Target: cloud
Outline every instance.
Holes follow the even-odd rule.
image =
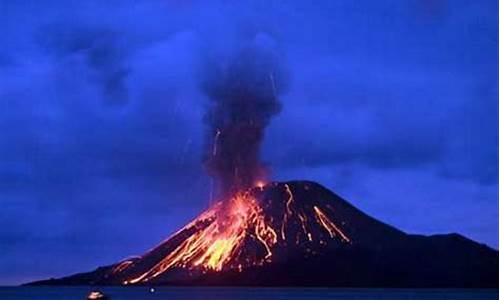
[[[435,8],[422,7],[420,1],[391,3],[294,2],[160,1],[136,2],[90,1],[16,2],[2,4],[4,32],[0,38],[0,167],[0,242],[9,246],[0,263],[2,269],[17,269],[14,279],[1,277],[0,282],[17,282],[84,270],[141,252],[159,241],[206,207],[210,184],[202,168],[203,116],[208,100],[200,91],[200,65],[208,55],[230,55],[244,41],[264,36],[288,63],[291,80],[286,94],[282,96],[283,110],[269,125],[262,155],[280,181],[292,178],[319,180],[375,216],[413,232],[459,231],[492,245],[497,234],[498,217],[493,214],[498,202],[498,114],[497,3],[457,1],[445,2]],[[39,265],[28,269],[24,257],[32,255]],[[466,217],[469,210],[475,218]]]
[[[497,92],[496,69],[487,65],[486,60],[495,59],[493,54],[473,67],[460,63],[444,66],[440,63],[428,62],[411,63],[392,60],[386,57],[366,59],[374,54],[369,51],[362,57],[358,53],[337,55],[330,54],[304,56],[303,52],[288,58],[293,63],[294,79],[291,90],[286,96],[284,111],[271,126],[266,152],[270,162],[277,168],[301,165],[317,166],[348,162],[362,163],[375,168],[395,168],[424,167],[430,164],[439,167],[441,176],[466,178],[487,184],[494,184],[498,181],[497,168],[498,135],[497,120]],[[472,25],[469,30],[476,31],[478,40],[484,38],[480,28]],[[429,50],[423,46],[422,53],[411,56],[411,60],[417,60]],[[463,52],[472,52],[481,57],[482,53],[473,47]],[[431,40],[441,37],[425,36]],[[275,147],[276,142],[280,145],[279,149]],[[450,33],[443,34],[447,39]],[[460,36],[456,39],[468,38]]]
[[[126,44],[121,40],[123,38],[120,33],[111,29],[103,28],[90,28],[88,26],[75,27],[65,24],[51,24],[41,30],[38,38],[43,48],[62,64],[66,64],[83,63],[87,70],[86,78],[92,83],[97,85],[101,91],[103,100],[107,103],[113,105],[121,105],[127,102],[128,98],[128,93],[125,81],[130,71],[126,63]]]

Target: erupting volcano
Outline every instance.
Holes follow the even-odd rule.
[[[283,90],[285,77],[275,54],[258,48],[248,48],[220,65],[210,66],[203,82],[203,89],[210,100],[205,119],[208,126],[204,162],[212,178],[215,203],[198,217],[146,254],[86,273],[55,280],[42,281],[34,284],[194,285],[323,286],[447,287],[493,287],[498,285],[498,255],[496,251],[455,234],[424,237],[405,233],[369,217],[332,192],[316,183],[307,181],[273,182],[265,183],[266,168],[259,158],[260,146],[266,126],[281,107],[277,97]]]
[[[226,203],[217,203],[179,231],[164,243],[144,256],[140,260],[146,261],[153,257],[163,257],[145,270],[134,268],[139,260],[126,260],[115,267],[107,277],[122,278],[121,284],[135,284],[168,281],[172,274],[175,281],[212,274],[233,271],[239,273],[274,262],[285,262],[288,256],[300,254],[308,257],[329,246],[340,247],[344,244],[350,244],[351,240],[341,228],[346,226],[342,215],[335,215],[333,206],[319,201],[309,202],[295,201],[292,189],[297,188],[308,190],[311,186],[310,182],[299,185],[292,183],[271,183],[269,187],[255,188],[237,194]],[[287,200],[282,202],[273,201],[277,198]],[[340,224],[334,224],[335,216]],[[225,215],[219,214],[223,208]]]
[[[218,202],[154,249],[139,257],[131,258],[110,266],[99,268],[92,272],[79,274],[64,278],[37,282],[33,284],[71,285],[76,284],[117,285],[236,285],[259,286],[349,286],[410,287],[495,287],[498,283],[498,252],[457,234],[425,236],[407,234],[372,218],[363,213],[335,194],[316,183],[307,181],[293,181],[283,183],[273,182],[261,187],[254,187],[235,195],[225,204]]]

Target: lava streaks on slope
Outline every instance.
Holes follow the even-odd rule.
[[[108,276],[122,278],[121,284],[141,284],[152,282],[175,273],[184,272],[190,277],[213,272],[234,271],[241,272],[248,268],[285,260],[291,252],[295,255],[312,256],[328,245],[348,245],[352,242],[349,233],[344,230],[345,220],[337,219],[333,206],[320,202],[298,200],[294,195],[294,189],[308,190],[310,184],[293,185],[286,183],[271,183],[264,186],[258,186],[237,194],[225,203],[218,202],[161,244],[141,257],[123,261],[114,267]]]
[[[131,258],[112,265],[100,267],[90,272],[75,274],[67,277],[34,282],[29,285],[161,285],[214,286],[316,286],[361,287],[498,287],[498,251],[477,243],[457,234],[448,234],[427,236],[408,234],[367,215],[331,191],[312,181],[288,181],[258,185],[214,205],[159,245],[140,257]]]

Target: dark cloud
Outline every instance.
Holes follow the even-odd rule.
[[[399,15],[392,15],[383,21],[398,24],[398,31],[390,31],[390,38],[383,33],[369,33],[379,38],[375,44],[365,39],[365,32],[359,32],[368,20],[358,20],[364,25],[349,29],[350,34],[339,42],[332,42],[326,54],[321,46],[314,49],[319,55],[304,56],[304,52],[293,52],[289,59],[294,65],[294,83],[286,97],[284,111],[271,126],[269,143],[266,149],[269,160],[276,167],[295,167],[304,164],[315,167],[334,163],[359,162],[378,168],[412,168],[438,164],[441,176],[466,178],[482,184],[495,184],[498,180],[497,168],[498,130],[497,100],[497,70],[491,66],[497,64],[495,37],[489,30],[496,20],[477,5],[457,4],[447,8],[447,14],[436,23],[415,25],[413,18],[401,20]],[[357,42],[348,44],[352,51],[347,52],[337,49],[353,39]],[[334,23],[352,22],[352,17],[340,16]],[[352,14],[369,8],[355,7],[348,10]],[[470,15],[460,15],[460,9],[471,9]],[[474,16],[484,16],[480,24],[475,22]],[[390,9],[405,9],[403,5]],[[375,23],[374,28],[386,25]],[[457,25],[458,18],[464,22]]]
[[[282,59],[285,52],[291,80],[280,113],[269,123],[261,156],[279,179],[313,179],[332,188],[373,215],[412,232],[428,233],[458,231],[493,245],[497,245],[498,212],[498,57],[498,3],[475,1],[440,2],[436,7],[425,7],[419,2],[320,2],[314,5],[302,0],[286,4],[269,1],[246,2],[110,1],[16,2],[0,3],[2,34],[0,38],[0,174],[0,244],[9,246],[0,260],[0,269],[16,269],[15,275],[0,275],[0,282],[12,283],[89,269],[148,249],[207,206],[209,182],[202,165],[205,109],[210,102],[200,88],[200,66],[210,55],[225,60],[246,41],[255,39]],[[33,257],[37,265],[28,265],[27,256]],[[475,217],[467,217],[470,210]]]
[[[54,23],[42,28],[38,34],[38,41],[45,50],[52,55],[62,64],[70,64],[82,62],[88,69],[87,75],[89,82],[96,84],[102,92],[102,97],[105,103],[112,105],[124,105],[128,100],[128,93],[126,83],[127,77],[130,71],[127,65],[128,60],[127,45],[124,41],[124,34],[112,29],[99,27],[94,28],[80,25],[74,27],[65,23],[60,24]]]
[[[266,172],[260,158],[261,145],[264,137],[265,131],[271,120],[281,109],[280,97],[286,84],[286,75],[282,60],[276,50],[268,47],[261,41],[267,37],[257,36],[251,42],[247,43],[228,58],[222,57],[213,57],[204,64],[202,84],[203,89],[210,101],[204,118],[208,127],[205,144],[204,155],[205,164],[210,175],[214,177],[218,184],[222,195],[226,196],[253,186],[257,180],[264,180]]]

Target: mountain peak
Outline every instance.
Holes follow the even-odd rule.
[[[139,257],[125,260],[113,265],[88,273],[79,274],[58,280],[42,281],[34,284],[113,284],[130,285],[153,284],[215,285],[268,285],[373,286],[390,286],[405,287],[424,286],[489,287],[498,285],[498,252],[456,234],[435,236],[410,235],[383,223],[365,214],[340,197],[319,184],[311,181],[290,181],[286,182],[273,182],[238,193],[229,199],[215,204],[155,248]]]

